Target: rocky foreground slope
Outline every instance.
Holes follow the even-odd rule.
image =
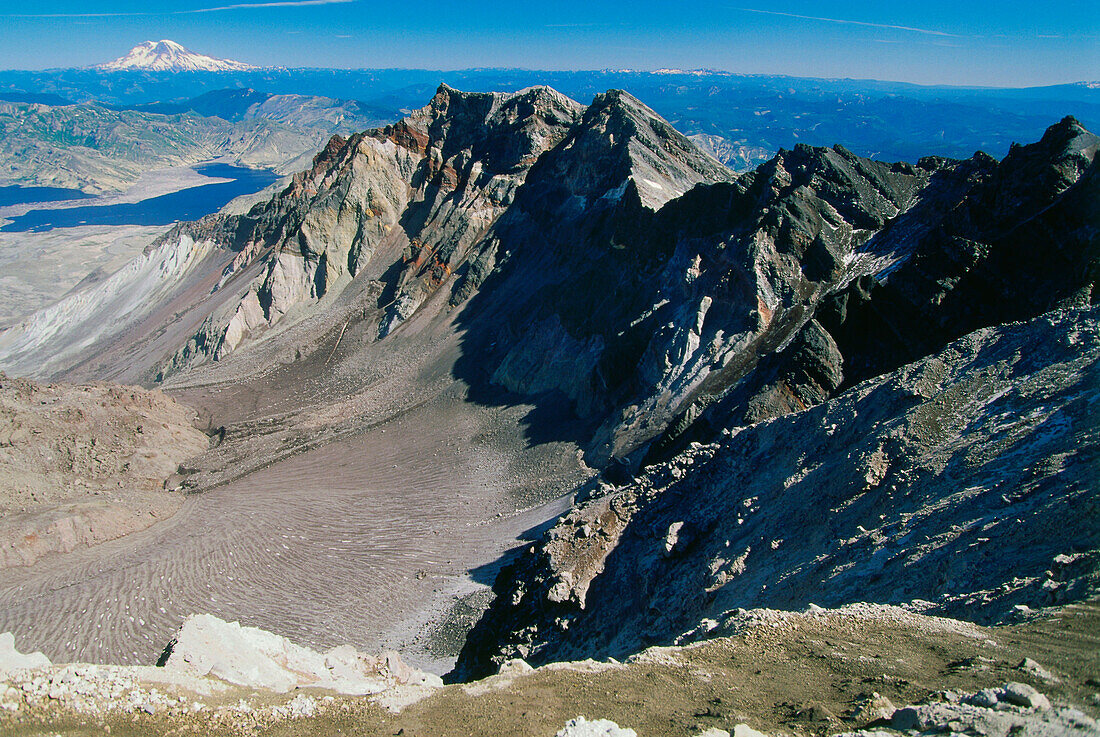
[[[1055,312],[1026,323],[979,331],[951,344],[946,350],[856,387],[812,409],[726,432],[716,444],[696,445],[618,489],[599,484],[497,580],[495,603],[470,635],[455,674],[460,678],[488,674],[512,656],[539,662],[587,657],[623,656],[650,644],[668,644],[684,631],[719,632],[732,610],[762,606],[790,609],[864,601],[910,604],[924,610],[975,621],[1006,622],[1023,611],[1091,596],[1100,584],[1100,490],[1097,481],[1100,422],[1094,405],[1100,398],[1100,309]]]
[[[731,634],[688,647],[652,647],[623,662],[590,660],[556,663],[533,669],[521,660],[509,661],[494,677],[450,687],[403,664],[394,652],[373,658],[346,646],[322,655],[263,631],[203,616],[190,618],[179,630],[158,666],[51,665],[41,653],[21,654],[8,634],[0,635],[0,729],[10,735],[71,734],[335,735],[344,734],[606,736],[760,737],[767,734],[915,735],[950,731],[992,737],[1056,737],[1097,734],[1095,684],[1096,650],[1089,647],[1097,616],[1096,607],[1070,607],[1056,620],[993,630],[883,606],[859,605],[796,613],[763,610],[742,611]]]

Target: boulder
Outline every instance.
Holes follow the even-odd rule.
[[[49,658],[42,653],[37,651],[32,653],[24,654],[15,649],[13,632],[0,633],[0,679],[6,678],[8,674],[16,670],[35,669],[48,667],[52,664]]]
[[[351,695],[377,694],[397,686],[423,687],[428,689],[442,685],[438,677],[418,671],[403,663],[396,653],[387,653],[381,658],[368,657],[345,645],[323,654],[296,644],[286,638],[261,629],[224,621],[208,614],[189,616],[166,648],[158,664],[170,671],[196,677],[211,676],[238,685],[284,692],[300,687],[316,687]]]

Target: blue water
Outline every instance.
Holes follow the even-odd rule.
[[[0,207],[22,204],[29,204],[88,198],[92,196],[79,191],[81,190],[56,187],[37,187],[3,186],[0,190]]]
[[[232,181],[197,186],[134,203],[107,205],[92,205],[50,210],[37,209],[11,218],[11,222],[1,228],[1,232],[37,232],[83,225],[166,225],[177,221],[194,220],[218,210],[236,197],[257,192],[276,181],[279,177],[274,172],[216,163],[196,166],[195,170],[208,177],[232,178]]]

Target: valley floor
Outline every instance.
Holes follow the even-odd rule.
[[[546,476],[577,474],[578,466],[566,443],[550,444],[531,451],[516,430],[529,407],[481,408],[463,401],[461,385],[455,385],[436,400],[393,417],[370,432],[281,459],[236,481],[184,499],[183,507],[172,518],[124,538],[38,562],[32,567],[5,570],[0,589],[0,630],[15,632],[18,641],[44,651],[52,660],[151,664],[184,618],[200,611],[268,629],[314,648],[353,643],[370,650],[397,647],[416,665],[443,673],[451,667],[464,631],[434,630],[427,622],[451,612],[469,625],[480,610],[470,610],[464,599],[492,583],[502,555],[526,531],[563,512],[568,500],[518,498],[513,492],[545,469]]]
[[[0,286],[7,297],[0,306],[0,330],[54,302],[74,288],[109,276],[141,252],[172,225],[95,224],[52,228],[41,232],[31,231],[0,233]],[[234,180],[200,173],[201,164],[150,170],[123,191],[101,194],[92,198],[0,206],[0,227],[33,210],[58,210],[93,206],[106,208],[138,203],[193,188],[229,182]],[[242,212],[270,192],[266,189],[260,194],[243,195],[227,204],[226,212]]]

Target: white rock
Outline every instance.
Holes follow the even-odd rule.
[[[1024,658],[1022,662],[1017,665],[1017,669],[1021,670],[1033,676],[1049,683],[1055,683],[1059,681],[1053,674],[1037,662],[1030,658]]]
[[[234,684],[283,692],[302,686],[325,688],[348,694],[365,695],[381,692],[387,686],[379,676],[357,669],[355,660],[346,652],[341,650],[324,655],[295,644],[284,637],[253,627],[223,621],[211,615],[194,615],[185,621],[170,645],[171,653],[165,666],[167,670],[197,676],[209,675]]]
[[[0,710],[9,711],[17,711],[21,706],[23,702],[22,691],[4,684],[0,684]]]
[[[987,688],[976,693],[967,699],[967,703],[980,707],[987,708],[995,708],[1000,698],[999,689]]]
[[[556,737],[638,737],[633,729],[619,727],[615,722],[604,719],[589,721],[583,716],[579,716],[566,723],[564,727],[556,733]]]
[[[498,675],[520,675],[531,672],[535,669],[521,658],[513,658],[502,663],[498,670]]]
[[[8,674],[16,670],[45,668],[51,666],[51,661],[41,652],[35,652],[24,655],[15,649],[13,632],[0,633],[0,678],[6,678]]]
[[[1047,697],[1041,694],[1034,688],[1026,684],[1011,681],[1004,686],[1001,700],[1017,706],[1042,710],[1049,709],[1051,705]]]

